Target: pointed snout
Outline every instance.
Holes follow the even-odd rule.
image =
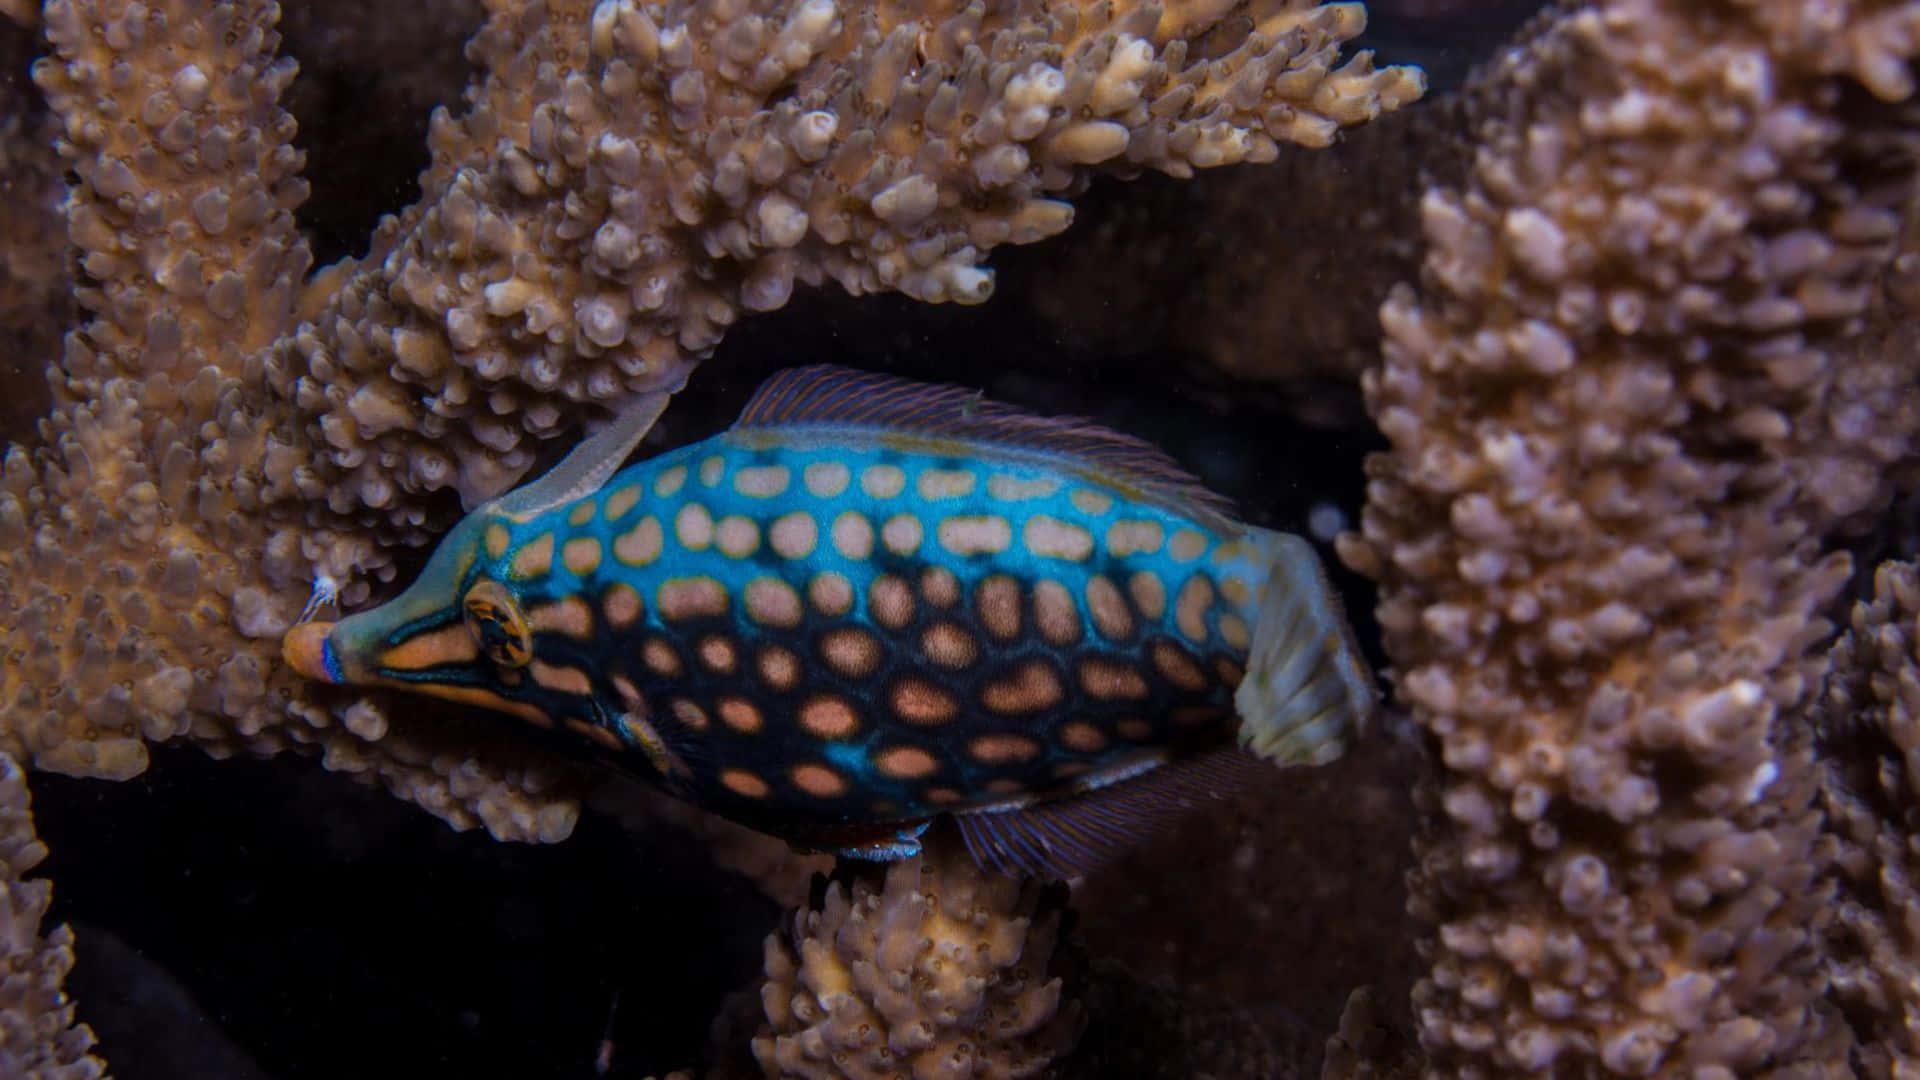
[[[283,638],[282,655],[287,664],[303,677],[332,684],[345,682],[331,639],[334,622],[303,622],[293,627]]]

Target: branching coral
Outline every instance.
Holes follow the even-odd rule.
[[[0,1075],[23,1080],[90,1080],[104,1075],[104,1065],[89,1053],[95,1039],[89,1027],[74,1022],[74,1009],[60,986],[73,963],[71,931],[65,925],[43,935],[40,925],[50,901],[50,885],[44,880],[26,880],[24,876],[47,855],[35,834],[25,778],[20,766],[8,755],[0,754]]]
[[[1062,981],[1048,972],[1062,913],[1034,882],[1025,884],[978,868],[957,843],[889,866],[880,889],[864,881],[830,884],[819,910],[802,907],[794,916],[790,934],[775,934],[767,940],[767,979],[761,991],[768,1023],[753,1043],[753,1052],[768,1075],[821,1078],[912,1077],[916,1079],[1037,1076],[1073,1045],[1082,1024],[1077,1008],[1061,1003]]]
[[[145,767],[144,741],[187,737],[219,753],[307,746],[447,818],[509,837],[563,837],[576,813],[547,757],[459,725],[390,720],[377,705],[316,695],[282,669],[274,646],[318,577],[344,582],[343,602],[359,603],[402,545],[426,540],[453,506],[501,491],[531,464],[534,445],[641,390],[676,384],[740,311],[780,307],[797,281],[965,301],[986,295],[986,250],[1059,232],[1089,169],[1171,171],[1272,157],[1279,139],[1323,145],[1335,130],[1418,95],[1419,74],[1336,57],[1363,22],[1357,6],[1300,3],[912,5],[842,8],[831,3],[496,1],[470,52],[482,69],[461,113],[436,116],[421,202],[383,223],[368,254],[313,274],[290,214],[305,192],[280,95],[294,71],[276,55],[275,6],[265,0],[54,0],[42,20],[54,53],[36,72],[62,122],[61,148],[80,182],[67,206],[92,321],[68,340],[46,449],[8,455],[0,499],[0,604],[10,661],[0,683],[0,746],[62,771],[123,778]]]
[[[1855,607],[1850,633],[1834,648],[1821,742],[1827,760],[1823,800],[1843,847],[1837,863],[1842,881],[1834,950],[1834,992],[1864,1037],[1858,1063],[1863,1076],[1902,1077],[1920,1069],[1920,804],[1920,628],[1920,577],[1912,563],[1888,563],[1879,568],[1873,600]]]
[[[1399,685],[1446,767],[1429,798],[1413,904],[1432,929],[1429,975],[1414,994],[1422,1043],[1435,1067],[1472,1075],[1532,1072],[1729,1076],[1796,1064],[1839,1069],[1847,1035],[1824,1000],[1817,931],[1826,905],[1807,714],[1821,676],[1822,609],[1847,576],[1845,557],[1821,557],[1819,542],[1838,522],[1885,505],[1887,465],[1913,453],[1915,382],[1910,360],[1853,343],[1893,249],[1914,164],[1911,60],[1920,48],[1920,4],[1678,3],[1620,0],[1571,10],[1502,59],[1465,188],[1430,191],[1421,209],[1428,248],[1419,292],[1403,289],[1384,307],[1384,366],[1365,380],[1370,409],[1394,448],[1374,462],[1363,537],[1348,537],[1342,554],[1383,584],[1381,619]]]

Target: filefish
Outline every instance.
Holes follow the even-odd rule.
[[[282,651],[295,671],[326,683],[392,687],[491,709],[576,737],[684,799],[798,845],[880,860],[913,854],[930,822],[950,814],[978,862],[1010,871],[1069,876],[1095,866],[1183,807],[1275,765],[1319,764],[1338,757],[1374,704],[1376,689],[1318,559],[1304,539],[1235,522],[1226,503],[1151,444],[1080,419],[1038,417],[961,389],[821,365],[785,370],[764,383],[726,433],[620,468],[665,407],[667,394],[649,395],[538,480],[472,510],[439,544],[416,581],[391,601],[333,622],[306,621],[289,630]]]

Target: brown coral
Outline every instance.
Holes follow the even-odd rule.
[[[1846,1039],[1822,993],[1817,931],[1826,909],[1806,710],[1821,675],[1822,608],[1846,578],[1845,557],[1821,557],[1820,538],[1845,518],[1885,506],[1885,465],[1912,452],[1914,432],[1851,423],[1876,411],[1861,388],[1887,385],[1913,401],[1911,363],[1850,345],[1892,254],[1914,162],[1898,136],[1912,129],[1910,61],[1920,46],[1920,4],[1691,3],[1621,0],[1571,10],[1503,59],[1465,188],[1429,192],[1421,209],[1428,250],[1419,293],[1403,289],[1384,307],[1384,366],[1365,380],[1370,409],[1394,449],[1373,462],[1363,537],[1348,537],[1342,554],[1384,585],[1380,617],[1399,686],[1446,768],[1426,796],[1414,912],[1432,928],[1429,975],[1414,993],[1421,1040],[1435,1067],[1472,1074],[1539,1072],[1729,1076],[1785,1066],[1839,1069]],[[1882,379],[1852,377],[1865,364],[1888,364]]]
[[[0,752],[0,1076],[25,1080],[92,1080],[105,1074],[104,1065],[89,1053],[95,1039],[87,1025],[75,1023],[75,1009],[62,990],[62,983],[73,964],[72,932],[63,925],[43,935],[40,927],[51,897],[50,883],[23,877],[48,854],[35,834],[25,776],[12,757]]]
[[[768,1075],[820,1078],[934,1078],[1036,1076],[1072,1047],[1081,1025],[1078,1009],[1061,1001],[1062,981],[1048,974],[1060,922],[1059,904],[1046,902],[1042,889],[979,869],[957,845],[889,865],[880,888],[865,880],[829,884],[821,907],[796,911],[789,932],[768,937],[762,999],[768,1023],[753,1041],[753,1053]]]
[[[1247,7],[1232,24],[1213,8],[1164,13],[1148,5],[840,9],[829,0],[793,4],[716,0],[651,7],[612,0],[593,5],[508,5],[474,41],[487,71],[462,119],[436,122],[420,207],[390,222],[326,308],[266,361],[275,388],[317,422],[315,476],[286,478],[279,493],[358,517],[375,510],[406,534],[418,527],[419,495],[451,487],[468,502],[499,492],[531,463],[534,441],[574,423],[581,407],[676,383],[739,314],[783,307],[796,285],[833,281],[854,294],[893,289],[922,300],[982,301],[992,280],[978,265],[991,247],[1051,237],[1072,221],[1071,206],[1048,196],[1077,191],[1090,167],[1174,172],[1275,156],[1277,139],[1323,146],[1335,130],[1417,97],[1422,81],[1404,68],[1374,72],[1364,54],[1333,70],[1338,46],[1363,26],[1356,7],[1275,1]]]
[[[1850,632],[1833,648],[1833,672],[1827,687],[1821,746],[1826,756],[1823,798],[1834,832],[1843,840],[1837,867],[1842,882],[1836,919],[1833,970],[1834,993],[1846,1009],[1862,1044],[1858,1061],[1862,1075],[1882,1078],[1909,1075],[1920,1069],[1920,651],[1920,573],[1912,563],[1887,563],[1878,568],[1873,599],[1854,608]]]

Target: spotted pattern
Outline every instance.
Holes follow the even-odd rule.
[[[817,615],[834,616],[847,614],[853,608],[854,596],[852,583],[846,575],[831,571],[816,575],[808,585],[808,598]]]
[[[511,542],[511,532],[505,524],[496,522],[488,525],[484,531],[483,551],[490,560],[497,560],[503,557]]]
[[[883,648],[878,638],[867,631],[859,628],[843,627],[829,631],[821,636],[819,647],[820,658],[835,673],[851,679],[860,679],[872,675],[878,668],[883,658]]]
[[[983,579],[975,591],[975,602],[979,621],[993,639],[1004,642],[1017,640],[1021,632],[1021,601],[1019,580],[1009,574],[994,574]]]
[[[678,679],[682,673],[683,668],[678,652],[664,637],[653,636],[645,640],[642,646],[642,659],[647,668],[655,675],[667,679]]]
[[[603,519],[610,522],[620,520],[637,505],[642,496],[642,486],[636,483],[614,488],[607,496],[603,505]]]
[[[800,728],[820,739],[845,739],[854,734],[860,726],[859,714],[852,704],[838,697],[823,695],[808,700],[801,706],[798,717]]]
[[[846,511],[836,516],[831,527],[831,538],[834,549],[844,558],[857,561],[866,559],[872,554],[874,543],[874,530],[866,517],[855,511]]]
[[[725,675],[734,673],[738,660],[737,649],[729,638],[718,635],[710,635],[698,641],[696,652],[703,666],[713,673]]]
[[[975,737],[967,745],[968,753],[977,761],[987,764],[1004,764],[1029,760],[1040,753],[1040,746],[1036,739],[1020,734],[996,733]]]
[[[912,589],[902,578],[894,574],[883,574],[875,579],[869,591],[868,604],[869,611],[874,621],[887,630],[896,631],[902,630],[914,620],[915,604]]]
[[[747,699],[739,697],[721,698],[717,706],[717,711],[723,723],[730,729],[746,734],[758,733],[764,727],[764,719],[760,709]]]
[[[906,485],[906,473],[901,467],[893,465],[873,465],[864,469],[861,474],[861,491],[870,498],[880,500],[897,498],[904,492]]]
[[[791,481],[790,471],[786,466],[772,465],[768,466],[753,466],[739,469],[734,475],[734,488],[740,494],[759,499],[772,499],[785,493]]]
[[[750,518],[743,515],[731,514],[719,520],[715,530],[715,544],[722,553],[733,559],[744,559],[750,557],[758,550],[760,543],[760,531],[758,525]]]
[[[1028,519],[1023,529],[1023,543],[1028,552],[1036,557],[1074,562],[1086,562],[1094,551],[1093,535],[1087,528],[1046,515],[1037,515]]]
[[[938,725],[953,719],[959,712],[958,702],[937,684],[920,678],[906,678],[897,682],[890,692],[887,701],[895,714],[915,725]]]
[[[743,594],[748,616],[763,627],[790,629],[800,625],[804,615],[802,603],[798,592],[786,581],[777,577],[763,576],[749,580]]]
[[[1096,628],[1103,637],[1113,641],[1124,641],[1133,633],[1134,619],[1128,603],[1116,585],[1108,577],[1097,575],[1089,579],[1086,588],[1086,599],[1090,616]]]
[[[922,634],[920,645],[922,654],[936,666],[951,670],[963,670],[972,666],[979,658],[979,648],[975,637],[957,623],[949,620],[942,620],[930,624]]]
[[[535,657],[520,674],[527,716],[545,715],[607,753],[638,757],[747,819],[853,821],[879,814],[916,815],[1045,791],[1208,724],[1227,730],[1263,569],[1248,543],[1220,541],[1199,523],[1031,465],[981,464],[890,449],[786,448],[766,437],[734,446],[723,440],[632,466],[596,495],[522,520],[491,521],[478,542],[484,572],[509,585],[533,634]],[[455,624],[388,653],[410,662],[477,657],[467,626]],[[605,695],[596,709],[565,703]]]
[[[938,525],[937,535],[940,546],[953,555],[967,557],[998,554],[1007,550],[1012,542],[1011,528],[1006,518],[998,515],[973,515],[945,517]]]
[[[769,690],[779,692],[792,691],[798,684],[801,673],[799,658],[790,650],[779,646],[769,646],[761,651],[757,660],[757,668],[761,679]]]
[[[714,523],[710,513],[702,504],[690,503],[681,508],[674,518],[674,532],[678,544],[689,552],[702,552],[712,545],[714,533]]]
[[[887,520],[882,529],[882,542],[889,553],[896,556],[911,556],[919,550],[924,538],[924,529],[917,515],[909,514],[897,514]]]
[[[928,467],[920,470],[916,479],[916,490],[921,500],[928,502],[959,499],[972,493],[978,481],[976,473],[970,469],[951,469]]]
[[[809,493],[818,498],[837,498],[847,489],[851,481],[851,470],[845,463],[836,461],[825,461],[808,464],[803,471],[803,483]]]
[[[583,577],[592,574],[598,567],[602,557],[602,547],[598,539],[591,537],[578,537],[567,541],[562,550],[562,564],[569,573]]]
[[[794,511],[780,517],[774,521],[769,532],[769,542],[774,551],[786,559],[796,561],[804,560],[812,554],[818,542],[818,523],[811,513],[800,511]]]
[[[664,619],[671,622],[724,615],[728,608],[727,590],[717,579],[707,576],[695,576],[669,579],[662,583],[657,596],[656,607]]]
[[[631,567],[644,567],[650,565],[658,559],[662,551],[663,535],[659,521],[651,515],[642,519],[631,528],[617,537],[614,544],[614,555],[617,560]]]
[[[1042,712],[1056,707],[1065,700],[1065,691],[1058,676],[1047,661],[1031,660],[1019,664],[1008,677],[986,683],[981,692],[981,703],[990,711],[1001,714],[1018,714]]]
[[[516,579],[525,580],[539,577],[548,573],[551,567],[555,544],[554,533],[548,531],[523,544],[513,556],[510,566],[510,575]]]
[[[932,776],[939,768],[938,762],[931,753],[921,747],[910,745],[898,745],[878,751],[873,756],[875,767],[884,775],[894,779],[919,780]]]
[[[806,794],[819,799],[833,799],[845,794],[849,786],[844,777],[828,766],[811,761],[794,766],[790,773],[794,785]]]

